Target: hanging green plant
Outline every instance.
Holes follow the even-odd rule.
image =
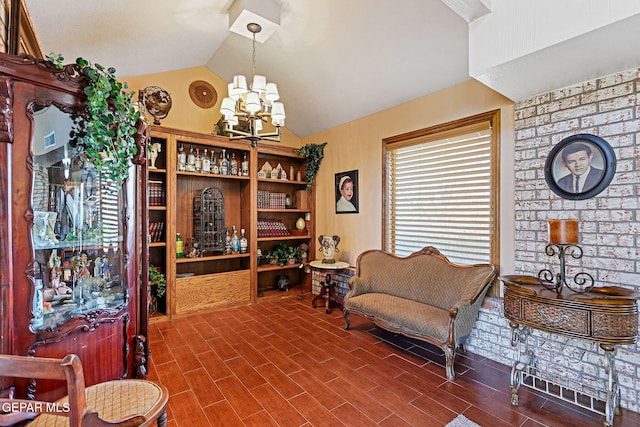
[[[134,107],[134,92],[127,92],[128,87],[127,83],[118,81],[115,74],[116,70],[112,67],[106,68],[98,64],[93,64],[85,59],[77,58],[76,65],[86,79],[84,90],[87,100],[85,112],[74,117],[74,126],[71,131],[71,140],[94,166],[107,178],[113,180],[118,187],[127,179],[132,159],[137,151],[134,136],[136,132],[136,123],[141,115]],[[60,54],[51,54],[46,57],[58,68],[64,59]]]
[[[301,156],[305,157],[305,170],[306,168],[305,178],[307,182],[306,191],[311,188],[320,167],[321,162],[324,156],[324,148],[327,144],[327,141],[321,144],[307,144],[296,151]]]

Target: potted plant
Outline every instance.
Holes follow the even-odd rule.
[[[301,156],[305,157],[305,178],[307,182],[306,190],[310,189],[319,170],[320,165],[324,155],[324,148],[327,144],[327,142],[320,144],[307,144],[296,151]]]
[[[157,311],[158,303],[158,299],[164,297],[166,292],[166,279],[164,274],[156,267],[150,264],[149,267],[148,272],[150,292],[151,297],[149,303],[149,309],[151,315]]]
[[[299,248],[295,247],[283,243],[279,243],[274,246],[273,250],[269,252],[269,258],[276,260],[278,265],[283,266],[289,264],[294,264],[301,261],[301,254]]]
[[[79,72],[83,74],[86,80],[84,90],[87,100],[85,112],[74,117],[74,126],[71,131],[70,137],[89,162],[108,178],[114,181],[117,186],[121,186],[127,178],[132,159],[137,151],[134,135],[136,134],[136,123],[141,117],[140,112],[134,108],[134,92],[127,92],[128,83],[118,81],[115,75],[116,70],[112,67],[106,68],[98,64],[93,64],[83,58],[78,58],[75,64]],[[52,54],[46,57],[58,68],[62,68],[63,57],[59,54]]]

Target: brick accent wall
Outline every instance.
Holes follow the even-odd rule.
[[[579,220],[580,242],[585,254],[581,260],[568,260],[568,272],[586,271],[593,276],[598,286],[618,286],[634,289],[640,288],[640,199],[640,69],[633,69],[546,93],[517,102],[515,110],[515,249],[515,274],[536,275],[539,270],[547,268],[557,271],[558,261],[547,256],[544,251],[547,240],[547,219],[575,218]],[[616,173],[610,186],[592,199],[577,201],[562,199],[549,189],[544,178],[544,165],[549,150],[564,138],[578,133],[590,133],[604,138],[614,149],[617,161]],[[531,342],[540,370],[553,382],[592,394],[596,388],[605,389],[604,353],[597,344],[536,331]],[[510,344],[511,330],[502,314],[502,300],[487,298],[484,303],[468,346],[469,351],[509,365],[513,362],[514,352]],[[640,413],[640,353],[638,345],[619,346],[616,360],[622,407]]]
[[[356,270],[353,266],[348,269],[344,269],[341,273],[337,274],[330,272],[321,271],[317,270],[313,270],[312,283],[312,293],[315,295],[319,295],[321,291],[321,286],[325,281],[326,273],[331,274],[331,282],[335,284],[335,291],[338,296],[343,298],[350,288],[347,283],[350,278],[355,275]]]

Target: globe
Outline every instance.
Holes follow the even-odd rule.
[[[158,86],[150,86],[140,91],[139,98],[146,111],[154,118],[154,125],[160,125],[160,119],[163,119],[167,117],[172,106],[172,102],[170,94],[165,90]]]

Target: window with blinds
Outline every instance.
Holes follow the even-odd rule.
[[[461,264],[484,263],[498,263],[497,214],[498,210],[497,163],[497,111],[468,119],[387,139],[385,143],[385,191],[384,234],[385,250],[400,256],[406,256],[427,246],[435,246],[453,262]]]

